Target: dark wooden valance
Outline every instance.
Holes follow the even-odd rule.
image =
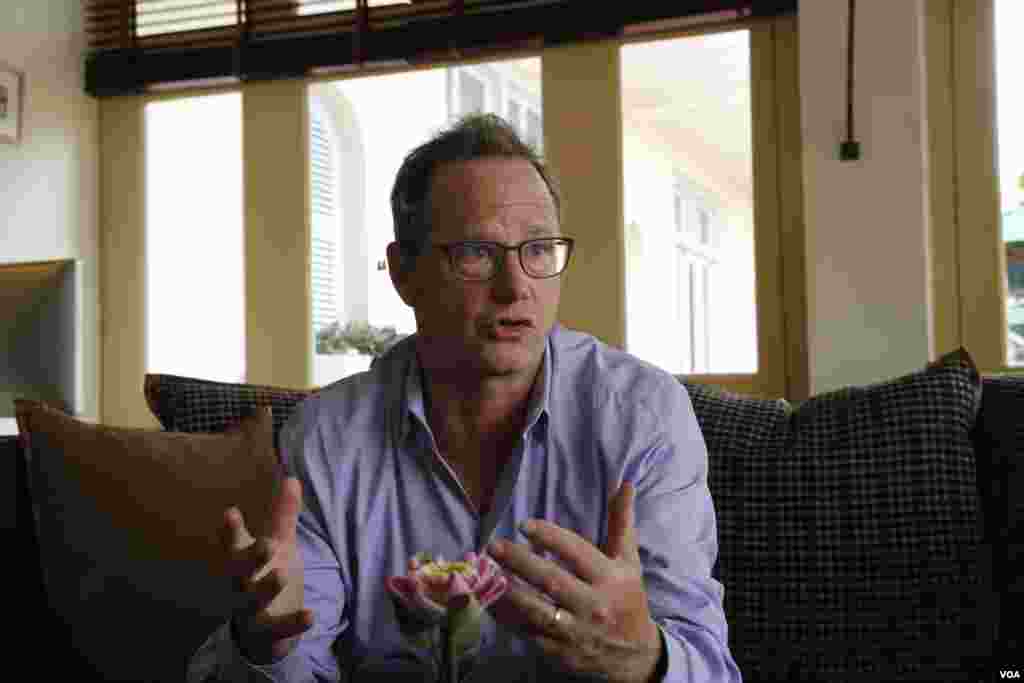
[[[117,0],[84,0],[89,49],[86,59],[86,92],[98,97],[143,93],[161,86],[304,77],[316,72],[385,64],[415,64],[614,37],[638,26],[683,20],[687,23],[724,22],[796,12],[796,0],[406,0]]]

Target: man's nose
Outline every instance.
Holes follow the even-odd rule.
[[[497,294],[515,299],[526,298],[529,292],[530,284],[530,278],[524,270],[521,264],[518,250],[507,250],[501,265],[493,280],[495,288]]]

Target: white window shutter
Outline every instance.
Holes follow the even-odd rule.
[[[331,142],[332,137],[320,110],[315,106],[311,112],[310,158],[312,174],[311,179],[312,237],[312,313],[314,332],[317,332],[338,320],[336,297],[338,278],[338,245],[337,222],[338,210],[336,189],[337,185],[337,167]]]

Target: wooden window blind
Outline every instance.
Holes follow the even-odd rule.
[[[613,37],[639,27],[673,21],[688,24],[737,20],[796,12],[795,0],[482,0],[83,0],[89,49],[86,58],[86,92],[97,97],[143,93],[160,87],[300,77],[320,72],[389,64],[416,64]]]

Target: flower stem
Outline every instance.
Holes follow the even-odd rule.
[[[441,663],[439,681],[446,683],[459,683],[458,657],[456,651],[456,646],[452,631],[446,623],[441,628],[440,636],[441,640],[440,647]]]
[[[458,659],[455,652],[455,644],[451,632],[446,627],[445,632],[445,647],[447,654],[449,683],[459,683],[458,678]]]

